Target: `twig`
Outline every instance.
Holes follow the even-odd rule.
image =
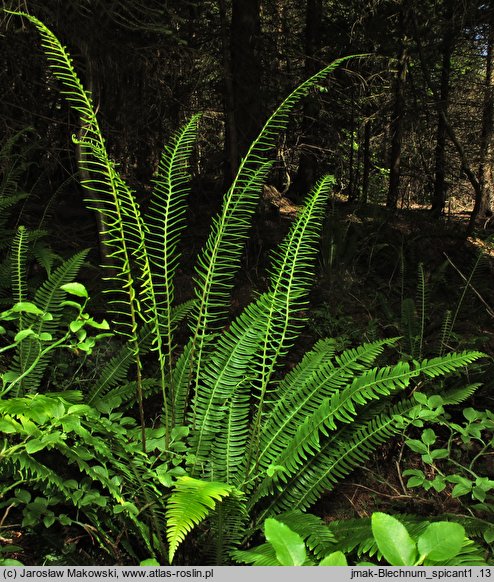
[[[468,280],[465,276],[453,262],[445,252],[443,253],[447,260],[450,264],[452,266],[471,289],[485,307],[487,312],[491,318],[494,318],[494,312],[480,294],[473,286]]]

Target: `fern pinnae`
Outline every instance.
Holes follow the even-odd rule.
[[[370,454],[380,445],[402,430],[405,417],[416,405],[416,401],[404,400],[391,408],[387,412],[371,416],[371,420],[353,426],[347,425],[348,429],[323,442],[315,455],[307,456],[299,470],[282,484],[271,496],[269,505],[258,515],[259,522],[282,511],[293,509],[305,510],[317,500],[323,491],[331,491],[336,484],[369,458]],[[257,491],[257,496],[265,495],[273,486],[267,479]]]
[[[13,298],[14,303],[25,301],[27,296],[26,273],[27,248],[28,234],[24,226],[19,226],[12,242],[10,254],[10,260],[11,282]],[[22,320],[20,324],[22,327]]]
[[[309,415],[313,413],[324,400],[351,382],[355,375],[364,371],[382,352],[386,345],[392,345],[398,340],[394,339],[386,339],[363,345],[356,348],[347,350],[335,358],[323,359],[319,367],[315,367],[312,373],[300,377],[306,366],[312,363],[311,351],[300,364],[300,368],[287,375],[277,388],[274,394],[275,399],[274,404],[263,424],[259,456],[259,463],[262,468],[271,463],[273,451],[278,450],[283,450],[286,444],[296,432],[299,426]],[[331,347],[331,356],[335,348]]]
[[[421,360],[423,353],[423,346],[425,334],[425,328],[428,305],[428,284],[426,279],[426,275],[423,263],[419,263],[418,270],[418,285],[417,290],[419,310],[420,324],[418,343],[419,343],[417,356]]]
[[[452,329],[452,314],[451,310],[446,310],[441,327],[439,340],[438,343],[438,348],[437,352],[439,356],[442,356],[447,348],[451,337]]]
[[[251,460],[256,467],[258,463],[257,453],[261,430],[261,423],[264,416],[264,400],[273,372],[279,364],[279,360],[297,335],[297,324],[295,312],[301,308],[307,300],[307,293],[313,278],[313,271],[317,247],[315,242],[322,228],[322,223],[326,201],[334,181],[333,176],[325,176],[318,182],[309,195],[302,211],[296,219],[276,255],[271,268],[271,280],[270,289],[273,300],[267,318],[267,326],[264,335],[260,359],[261,364],[256,381],[258,394],[258,402],[250,440],[252,449],[256,451],[256,456]]]
[[[310,90],[316,83],[323,80],[337,67],[351,57],[347,57],[335,61],[300,85],[289,95],[269,118],[256,139],[252,143],[240,166],[232,184],[225,197],[222,211],[216,222],[204,249],[198,259],[196,295],[198,300],[193,327],[194,346],[191,361],[198,372],[202,367],[200,361],[196,366],[194,351],[201,360],[204,334],[214,330],[223,317],[229,290],[231,289],[234,273],[239,264],[239,260],[242,249],[239,243],[246,238],[261,187],[273,162],[265,160],[265,155],[275,147],[277,135],[286,128],[290,111]],[[192,384],[197,385],[198,373]]]
[[[173,346],[173,336],[176,325],[174,319],[174,289],[173,280],[178,264],[179,256],[177,249],[179,238],[185,227],[186,198],[190,192],[188,166],[196,134],[200,115],[195,115],[176,133],[165,147],[161,158],[149,209],[145,218],[146,230],[146,245],[149,256],[150,275],[147,279],[148,286],[147,293],[153,302],[148,307],[149,316],[157,318],[155,340],[159,356],[163,358],[160,364],[163,388],[166,382],[169,392],[168,396],[163,390],[163,397],[174,401],[174,390],[172,380]],[[174,410],[172,406],[171,411],[171,421],[174,425]]]

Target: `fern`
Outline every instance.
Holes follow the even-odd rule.
[[[88,252],[86,249],[78,253],[61,264],[36,291],[32,302],[41,310],[46,317],[41,317],[28,313],[19,318],[18,331],[31,328],[37,336],[43,333],[55,337],[60,331],[60,327],[64,311],[63,302],[68,294],[61,288],[64,284],[73,282]],[[12,361],[12,371],[20,375],[30,368],[39,355],[39,340],[28,337],[19,344],[18,350]],[[50,360],[48,356],[40,359],[31,373],[21,380],[18,385],[17,394],[35,392],[38,388]],[[20,280],[14,284],[25,288],[26,283]],[[18,273],[25,280],[25,274]]]
[[[173,281],[178,259],[177,252],[187,193],[187,167],[198,122],[196,115],[173,136],[163,153],[148,212],[143,217],[131,189],[125,184],[107,154],[91,101],[78,79],[68,55],[53,34],[34,17],[26,16],[38,29],[53,72],[62,83],[62,92],[80,116],[87,133],[76,140],[83,151],[84,169],[88,171],[89,206],[100,212],[106,229],[108,250],[116,271],[109,279],[115,323],[128,344],[108,363],[87,399],[102,410],[114,410],[111,417],[120,419],[126,406],[136,397],[140,408],[142,442],[151,439],[153,455],[135,449],[136,427],[132,427],[131,443],[124,442],[125,422],[118,426],[118,434],[108,448],[100,438],[93,443],[100,457],[107,455],[113,471],[122,471],[124,490],[117,493],[126,505],[137,499],[146,519],[137,520],[135,508],[128,518],[149,551],[171,561],[188,533],[206,519],[217,541],[206,544],[221,562],[243,533],[248,543],[265,518],[296,509],[303,512],[368,458],[375,449],[412,423],[421,405],[407,395],[420,383],[454,373],[483,356],[478,352],[451,354],[428,360],[403,362],[377,367],[376,361],[396,340],[378,341],[336,354],[334,340],[321,340],[284,379],[281,374],[285,356],[300,334],[314,273],[317,244],[333,179],[327,175],[317,182],[271,262],[268,288],[225,328],[229,297],[263,183],[274,161],[269,158],[279,134],[286,129],[289,113],[308,92],[345,60],[336,61],[300,85],[271,116],[245,156],[197,260],[193,303],[175,307]],[[143,397],[162,389],[161,443],[145,425]],[[425,316],[425,277],[419,324],[416,315],[409,317],[411,356],[421,350]],[[174,339],[176,317],[189,313],[190,338],[178,354]],[[64,454],[88,476],[96,478],[101,470],[85,464],[64,448]],[[141,356],[152,348],[155,357],[149,378],[144,373]],[[312,526],[320,535],[320,528],[305,518],[290,517],[306,534]],[[310,543],[319,552],[327,539],[315,536]],[[94,440],[85,426],[80,436],[88,446]],[[110,473],[99,478],[106,491],[113,477]],[[135,378],[126,382],[131,361],[135,362]],[[163,542],[163,517],[166,521],[167,552]],[[107,426],[99,416],[98,426]],[[115,503],[117,491],[110,492]]]
[[[169,561],[171,562],[179,544],[193,527],[201,522],[215,506],[217,502],[233,493],[233,487],[226,484],[212,481],[208,482],[194,479],[185,476],[177,479],[174,490],[171,495],[167,504],[166,515],[168,523],[167,528],[167,538],[169,545]]]

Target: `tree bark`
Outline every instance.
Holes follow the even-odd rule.
[[[474,211],[476,218],[485,218],[492,215],[492,206],[494,186],[493,181],[493,161],[494,145],[493,141],[494,135],[493,120],[494,104],[494,8],[492,0],[489,4],[490,13],[487,25],[487,43],[486,70],[484,88],[484,97],[480,151],[479,179],[480,185],[480,195],[476,201]]]
[[[407,74],[408,60],[409,57],[403,32],[403,37],[400,43],[400,48],[398,58],[398,68],[394,83],[394,93],[393,108],[391,122],[391,142],[389,168],[390,172],[389,181],[389,186],[387,198],[386,207],[391,210],[396,210],[398,201],[400,181],[402,143],[404,127],[405,99],[405,87]],[[401,27],[403,31],[403,18],[401,17]]]
[[[305,22],[305,62],[304,71],[306,79],[316,73],[319,68],[319,64],[315,57],[320,50],[321,42],[321,27],[323,11],[322,0],[307,0]],[[300,201],[308,190],[313,186],[317,172],[317,157],[310,147],[302,147],[298,169],[290,191],[290,196],[296,201]],[[314,133],[320,111],[319,102],[313,98],[309,98],[304,101],[302,128],[305,143],[309,146],[318,142]]]
[[[234,104],[234,110],[237,151],[235,163],[237,167],[240,160],[246,153],[251,143],[256,137],[261,127],[262,117],[262,112],[260,92],[261,80],[261,69],[258,54],[258,44],[260,33],[260,0],[232,0],[232,19],[231,26],[230,49]]]
[[[447,118],[449,103],[450,84],[451,58],[454,47],[454,35],[452,19],[453,18],[452,1],[448,0],[445,5],[444,13],[445,25],[445,30],[442,42],[442,60],[440,94],[440,99],[437,104],[438,110],[442,111],[443,115],[439,114],[437,128],[435,158],[435,168],[434,189],[431,204],[431,210],[434,216],[440,216],[444,209],[446,198],[445,165],[445,159],[447,130],[445,120]]]
[[[224,145],[225,157],[225,165],[224,178],[225,184],[229,184],[235,176],[239,162],[237,133],[235,115],[235,99],[229,37],[229,24],[227,20],[227,12],[225,0],[219,0],[219,8],[221,35],[223,58],[224,84],[224,94],[223,105],[225,117],[225,141]]]

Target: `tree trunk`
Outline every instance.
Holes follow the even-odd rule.
[[[225,117],[225,141],[224,145],[225,157],[225,164],[224,177],[225,185],[230,184],[236,173],[239,161],[236,124],[235,117],[235,102],[231,56],[229,48],[229,31],[230,27],[227,18],[227,13],[225,0],[219,0],[219,9],[223,58],[224,84],[224,94],[223,105]]]
[[[362,188],[361,201],[367,204],[369,188],[369,183],[371,164],[371,152],[370,148],[371,130],[371,119],[366,119],[364,126],[364,132],[363,155],[363,167]]]
[[[235,126],[237,149],[235,162],[237,167],[241,157],[245,156],[251,143],[257,136],[262,124],[262,111],[260,94],[261,76],[260,63],[258,55],[258,42],[260,34],[260,0],[232,0],[232,14],[230,44]]]
[[[451,59],[454,47],[454,35],[452,19],[453,17],[452,2],[450,0],[446,2],[444,11],[445,25],[445,30],[442,43],[442,60],[440,94],[440,100],[437,105],[439,111],[444,112],[438,116],[435,157],[435,170],[434,189],[431,204],[431,210],[434,216],[441,216],[445,205],[446,197],[445,166],[445,157],[447,132],[445,120],[448,113],[450,85]]]
[[[474,212],[478,218],[485,218],[492,215],[492,206],[494,186],[493,181],[493,161],[494,145],[493,141],[494,133],[493,123],[494,103],[494,16],[494,2],[490,1],[490,11],[487,34],[487,42],[486,71],[484,89],[484,97],[480,152],[479,178],[480,186],[480,195],[478,200],[476,200]]]
[[[408,54],[404,38],[400,46],[400,50],[398,58],[398,68],[394,83],[394,95],[392,116],[390,129],[391,131],[391,143],[389,168],[390,172],[389,183],[389,188],[387,198],[386,207],[392,210],[396,209],[399,196],[400,177],[401,169],[401,156],[404,125],[405,97],[405,87],[407,74],[408,58]]]
[[[306,79],[315,74],[320,67],[318,62],[315,58],[320,49],[321,43],[321,28],[323,9],[321,0],[307,0],[306,8],[305,37],[305,62],[304,71]],[[318,161],[316,155],[309,147],[302,147],[298,169],[290,191],[290,196],[296,201],[300,201],[313,185],[316,178]],[[302,128],[303,140],[307,146],[317,143],[316,135],[314,135],[320,111],[319,102],[315,99],[307,98],[304,103]]]

